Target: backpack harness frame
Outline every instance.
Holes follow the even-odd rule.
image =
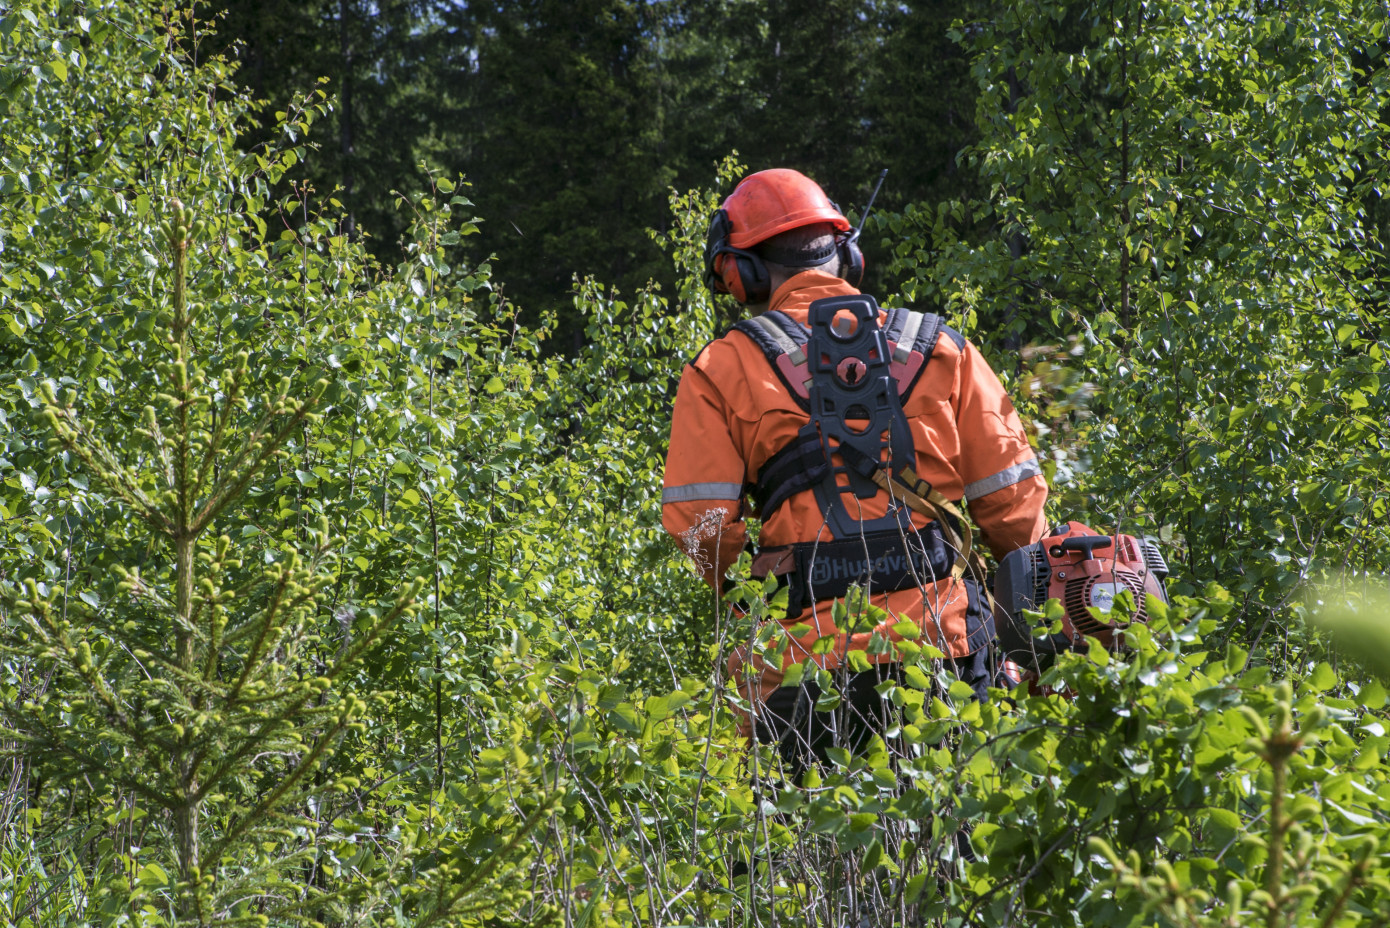
[[[983,592],[985,575],[969,524],[957,506],[915,474],[915,449],[902,405],[922,374],[943,331],[963,343],[935,314],[892,308],[880,328],[878,303],[868,294],[818,299],[809,308],[810,331],[775,309],[734,325],[757,344],[790,394],[811,419],[792,440],[765,462],[750,492],[764,520],[793,494],[812,488],[834,540],[805,542],[758,551],[753,562],[754,577],[775,576],[789,587],[788,620],[818,600],[844,597],[853,586],[884,592],[912,588],[971,573]],[[885,490],[893,501],[884,517],[857,519],[858,500],[872,497]],[[921,530],[912,525],[909,509],[932,520]]]

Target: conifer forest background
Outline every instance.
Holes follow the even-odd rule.
[[[0,922],[21,926],[574,926],[1390,926],[1390,512],[1390,6],[1383,0],[302,0],[0,0]],[[973,703],[925,642],[905,640],[891,736],[789,788],[738,737],[724,658],[736,644],[779,650],[778,600],[736,567],[738,610],[707,591],[660,527],[660,479],[675,379],[686,359],[738,317],[739,307],[703,289],[700,258],[709,212],[745,172],[778,165],[808,172],[856,222],[881,169],[889,175],[862,240],[880,302],[940,312],[987,354],[1020,410],[1052,488],[1048,517],[1156,538],[1173,568],[1171,595],[1119,649],[1064,655],[1034,691]]]

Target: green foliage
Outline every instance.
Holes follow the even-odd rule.
[[[10,85],[4,166],[3,295],[10,337],[4,345],[6,600],[0,645],[4,668],[3,741],[25,799],[7,818],[8,849],[31,848],[34,872],[55,874],[43,892],[16,886],[13,917],[35,919],[66,870],[51,849],[71,846],[70,865],[88,878],[66,909],[91,921],[249,922],[371,918],[392,908],[420,924],[488,917],[525,901],[510,872],[513,849],[548,807],[548,789],[531,790],[525,812],[483,815],[493,781],[529,782],[524,753],[454,794],[437,796],[412,759],[385,776],[360,751],[385,731],[366,722],[394,705],[401,678],[418,690],[410,648],[431,654],[441,681],[447,645],[439,596],[449,564],[413,535],[403,557],[394,551],[405,524],[388,518],[433,508],[432,491],[453,466],[431,450],[462,421],[491,436],[513,425],[502,378],[525,387],[492,328],[474,324],[469,294],[486,288],[487,268],[450,267],[445,251],[475,227],[450,221],[451,204],[431,193],[410,204],[421,234],[398,273],[385,278],[333,222],[310,214],[302,201],[267,202],[268,189],[304,151],[293,147],[241,157],[233,144],[247,101],[225,92],[225,64],[184,54],[197,37],[192,16],[156,17],[137,5],[52,3],[6,15],[5,68],[21,77]],[[480,410],[431,418],[446,359],[465,370],[443,394]],[[432,740],[443,772],[439,725],[404,728],[424,754]],[[306,110],[280,127],[292,147],[319,111]],[[441,809],[478,809],[438,826]],[[434,577],[427,605],[412,576]],[[67,67],[30,65],[59,51]],[[489,848],[481,865],[465,856],[481,842]]]
[[[957,313],[966,330],[997,351],[1029,341],[1085,346],[1084,370],[1073,379],[1093,385],[1092,418],[1042,438],[1039,448],[1067,515],[1163,535],[1181,552],[1183,590],[1221,581],[1240,597],[1239,632],[1255,640],[1272,622],[1283,623],[1291,590],[1330,566],[1374,573],[1385,569],[1386,313],[1386,241],[1375,215],[1383,204],[1389,79],[1384,5],[1311,0],[1274,8],[1253,4],[1010,4],[958,34],[973,51],[982,138],[965,157],[989,186],[988,198],[907,211],[889,220],[907,297],[940,300]],[[1015,358],[996,354],[1007,371]]]
[[[1386,829],[1386,694],[1383,686],[1343,682],[1327,664],[1311,664],[1294,681],[1275,680],[1265,668],[1247,670],[1247,652],[1233,646],[1213,655],[1202,642],[1234,604],[1215,587],[1202,599],[1181,601],[1129,637],[1129,650],[1066,656],[1041,682],[1048,689],[981,707],[934,665],[928,648],[908,658],[904,682],[880,688],[901,719],[860,758],[841,752],[801,790],[776,787],[775,765],[765,753],[740,763],[701,681],[685,677],[666,695],[648,696],[580,663],[515,655],[506,678],[509,699],[541,699],[550,710],[527,736],[573,784],[558,822],[566,846],[537,848],[539,868],[573,918],[603,923],[842,923],[862,916],[877,924],[961,924],[1028,919],[1048,925],[1230,924],[1375,925],[1390,876]],[[757,862],[753,878],[729,875],[733,861]],[[974,859],[961,857],[958,832],[969,835]],[[751,792],[750,773],[768,786]]]
[[[1070,895],[1078,923],[1135,924],[1250,924],[1272,912],[1268,925],[1304,924],[1312,912],[1340,911],[1322,924],[1372,924],[1387,880],[1383,812],[1384,690],[1362,686],[1365,703],[1324,664],[1310,667],[1297,681],[1274,681],[1265,668],[1246,670],[1248,654],[1234,645],[1218,656],[1201,650],[1202,639],[1233,606],[1228,596],[1218,591],[1203,609],[1184,605],[1126,640],[1134,650],[1119,657],[1094,648],[1090,657],[1070,657],[1042,680],[1076,694],[1070,705],[1051,697],[1025,699],[1017,724],[1003,726],[1018,738],[996,741],[1002,790],[1013,806],[977,835],[996,881],[989,907],[997,914],[1021,905],[1058,913]],[[1366,848],[1365,866],[1347,866]]]
[[[1390,613],[1390,604],[1386,598],[1386,591],[1365,583],[1356,584],[1344,582],[1317,590],[1317,605],[1304,607],[1312,624],[1329,634],[1333,645],[1339,654],[1357,663],[1384,683],[1390,683],[1390,652],[1383,647],[1383,623],[1381,617]]]
[[[171,294],[144,357],[154,367],[154,399],[120,447],[98,437],[76,409],[76,389],[57,399],[52,381],[40,382],[42,414],[52,435],[51,452],[71,454],[78,471],[146,532],[155,558],[143,569],[111,565],[118,581],[105,602],[98,593],[26,581],[24,592],[7,604],[11,617],[0,655],[47,681],[5,705],[1,732],[38,777],[131,795],[130,815],[154,813],[172,832],[177,881],[169,879],[157,858],[142,865],[133,853],[122,869],[140,870],[139,885],[107,881],[92,901],[103,914],[143,910],[148,893],[171,892],[175,917],[205,923],[222,910],[245,910],[247,897],[274,892],[277,874],[303,854],[265,855],[263,846],[285,829],[284,810],[316,802],[319,793],[350,788],[352,781],[315,782],[314,774],[367,705],[333,687],[414,603],[419,583],[363,625],[313,677],[304,673],[319,642],[306,628],[333,580],[327,522],[305,534],[306,550],[245,570],[227,535],[212,538],[224,514],[283,452],[288,436],[311,426],[327,382],[296,385],[288,375],[269,396],[256,396],[247,385],[269,379],[242,350],[216,366],[204,365],[189,348],[193,322],[186,294],[189,253],[208,224],[174,198],[162,228],[172,266]],[[215,814],[229,823],[210,841],[205,838],[202,817]],[[262,757],[292,758],[284,767],[255,762]]]
[[[1117,20],[1073,5],[1011,8],[962,32],[985,93],[973,159],[988,200],[884,216],[910,297],[941,299],[1010,374],[1067,505],[1102,524],[1153,526],[1182,544],[1184,596],[1126,635],[1126,649],[1065,656],[1033,690],[976,705],[927,648],[908,642],[902,680],[880,688],[895,720],[859,757],[839,750],[802,790],[779,785],[773,753],[740,743],[722,660],[734,642],[782,646],[775,595],[741,574],[742,617],[702,588],[659,526],[659,484],[672,385],[681,363],[731,320],[700,284],[700,252],[714,191],[676,192],[650,246],[672,257],[671,286],[622,293],[585,278],[568,292],[586,344],[571,360],[545,354],[552,319],[529,331],[478,254],[470,187],[423,167],[390,203],[405,238],[393,265],[376,264],[332,201],[278,185],[314,153],[304,139],[329,113],[316,97],[260,128],[260,148],[241,152],[251,105],[203,49],[197,18],[131,3],[46,0],[8,9],[0,26],[0,320],[0,579],[0,750],[10,785],[0,802],[0,911],[10,924],[712,924],[1375,925],[1388,888],[1386,687],[1327,647],[1341,639],[1361,658],[1387,650],[1379,598],[1329,633],[1296,624],[1297,579],[1350,558],[1340,602],[1383,565],[1383,332],[1377,107],[1384,107],[1383,29],[1327,1],[1285,21],[1258,11],[1177,12],[1141,6]],[[1241,615],[1290,627],[1278,649],[1239,646]],[[872,46],[872,29],[834,3],[809,20]],[[668,47],[712,67],[713,35],[664,34]],[[840,681],[813,668],[795,670],[834,704]],[[1353,171],[1314,186],[1315,156]],[[707,12],[762,21],[763,10],[728,3]],[[1021,375],[1007,348],[1034,338]],[[725,161],[716,185],[726,191],[742,167]],[[845,625],[866,619],[853,601],[836,610]],[[597,98],[618,86],[591,68]],[[888,64],[866,82],[909,78]],[[524,50],[546,32],[504,38]]]

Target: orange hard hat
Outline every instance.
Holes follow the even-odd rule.
[[[727,245],[739,249],[749,249],[777,234],[803,226],[819,223],[831,223],[838,232],[850,232],[850,223],[814,181],[797,171],[779,168],[757,172],[742,180],[722,205],[731,226]]]

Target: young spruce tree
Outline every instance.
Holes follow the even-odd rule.
[[[4,704],[2,737],[19,745],[39,777],[129,792],[172,838],[172,877],[152,858],[128,878],[102,882],[104,910],[165,911],[180,923],[263,924],[280,909],[310,905],[314,887],[299,879],[289,892],[282,881],[295,863],[314,854],[313,832],[303,827],[319,795],[358,785],[327,774],[324,762],[367,705],[339,685],[398,618],[415,609],[420,581],[407,585],[393,604],[360,621],[336,642],[320,641],[313,618],[327,607],[326,587],[333,581],[334,544],[326,521],[304,533],[299,552],[257,565],[244,563],[230,538],[217,532],[218,522],[285,451],[286,442],[312,420],[327,382],[314,376],[284,377],[266,394],[254,388],[275,373],[241,351],[214,362],[197,356],[185,284],[201,221],[174,199],[162,229],[170,258],[168,305],[144,347],[157,372],[156,403],[143,408],[142,426],[116,447],[84,422],[71,389],[60,398],[51,382],[44,383],[42,415],[51,430],[54,454],[68,452],[147,534],[148,569],[118,567],[120,597],[102,604],[96,597],[68,599],[62,589],[28,582],[11,608],[23,632],[3,638],[4,657],[31,663],[51,684],[20,702]]]

